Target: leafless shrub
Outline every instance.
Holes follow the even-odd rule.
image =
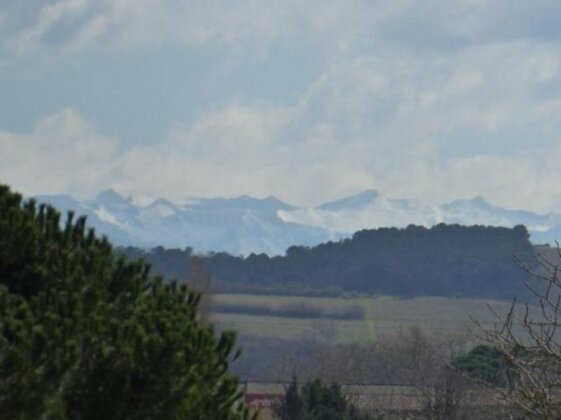
[[[561,284],[559,260],[561,256],[561,250],[557,246],[558,258],[556,262],[539,255],[535,256],[536,266],[532,268],[525,263],[519,262],[522,267],[532,275],[533,281],[526,284],[534,296],[536,304],[531,306],[514,301],[510,309],[506,315],[494,312],[497,321],[493,327],[489,328],[476,322],[482,339],[497,349],[508,368],[507,386],[493,388],[494,394],[502,404],[515,407],[525,418],[556,419],[561,417]]]
[[[210,276],[205,269],[204,260],[202,257],[194,256],[189,257],[189,267],[186,282],[192,289],[200,293],[201,297],[199,303],[198,308],[200,320],[203,325],[208,325],[211,321],[212,298],[211,289],[211,285],[212,281]]]

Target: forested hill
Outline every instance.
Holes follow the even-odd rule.
[[[313,247],[290,246],[285,256],[268,257],[264,254],[252,254],[245,258],[218,253],[205,256],[205,263],[218,291],[267,292],[289,294],[336,294],[342,291],[410,297],[423,295],[496,298],[507,299],[526,296],[525,281],[529,276],[515,261],[514,255],[529,262],[534,252],[525,226],[511,228],[449,225],[441,224],[431,228],[411,226],[404,229],[386,228],[358,231],[352,238],[336,242],[330,242]],[[167,277],[185,279],[191,254],[190,250],[166,250],[160,247],[147,252],[134,248],[127,248],[122,251],[131,258],[143,257],[152,263],[155,270]]]

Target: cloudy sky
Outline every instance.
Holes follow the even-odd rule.
[[[177,198],[196,196],[274,195],[294,204],[312,205],[373,187],[392,197],[416,198],[436,203],[479,195],[498,205],[541,211],[561,210],[561,3],[557,0],[360,1],[306,0],[42,0],[8,1],[0,1],[0,180],[26,194],[65,193],[86,197],[110,187],[124,193]]]

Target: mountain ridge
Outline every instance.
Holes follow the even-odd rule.
[[[439,205],[403,198],[390,198],[372,188],[356,194],[324,203],[312,208],[302,208],[287,203],[273,196],[259,198],[243,195],[231,198],[189,198],[180,203],[163,198],[155,198],[140,204],[130,197],[125,197],[113,190],[102,191],[92,199],[78,200],[68,194],[35,196],[36,201],[49,203],[64,212],[70,210],[87,216],[90,224],[100,233],[106,235],[118,246],[135,246],[147,248],[157,246],[180,248],[190,247],[202,253],[225,251],[233,255],[248,255],[252,253],[266,253],[270,255],[281,255],[292,245],[312,246],[327,241],[349,237],[358,230],[385,227],[404,227],[411,224],[429,227],[442,223],[451,224],[513,227],[521,224],[526,226],[534,243],[553,243],[561,230],[561,215],[555,213],[539,214],[524,210],[505,209],[491,204],[481,197],[458,199]]]

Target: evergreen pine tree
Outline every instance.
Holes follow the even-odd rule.
[[[342,392],[340,385],[336,384],[326,385],[318,380],[308,381],[303,384],[299,385],[297,378],[293,377],[292,381],[286,389],[284,397],[282,401],[273,406],[274,413],[282,420],[367,420],[373,418],[364,413],[360,413],[356,408],[349,404]]]
[[[242,403],[242,392],[237,377],[228,373],[228,364],[237,356],[234,333],[215,334],[211,326],[202,326],[197,319],[198,294],[174,283],[165,283],[159,278],[150,275],[149,266],[141,261],[131,263],[116,257],[107,239],[97,237],[92,229],[86,229],[85,217],[75,220],[71,212],[62,228],[60,214],[51,206],[37,205],[33,200],[23,203],[21,196],[0,185],[0,419],[245,419],[251,416]]]

